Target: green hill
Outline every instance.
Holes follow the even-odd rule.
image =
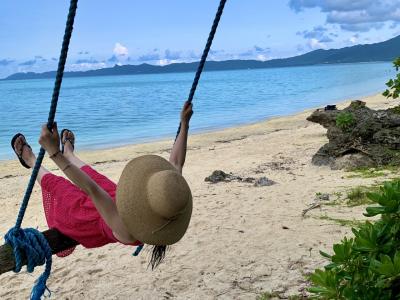
[[[400,36],[379,43],[359,45],[338,49],[325,50],[321,49],[309,52],[305,54],[289,58],[269,60],[270,61],[244,60],[208,61],[205,66],[205,71],[252,69],[270,68],[300,66],[324,64],[351,63],[386,61],[393,61],[396,57],[400,56]],[[147,74],[163,73],[192,72],[196,70],[199,62],[191,63],[176,63],[163,66],[152,65],[148,64],[115,66],[110,68],[78,72],[66,72],[64,77],[110,76],[115,75],[124,75]],[[55,71],[40,73],[17,73],[9,76],[2,80],[16,80],[31,79],[54,78]]]

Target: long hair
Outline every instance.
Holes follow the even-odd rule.
[[[152,251],[151,258],[149,263],[149,267],[150,265],[152,270],[153,270],[164,260],[168,246],[164,245],[156,245],[152,247]]]

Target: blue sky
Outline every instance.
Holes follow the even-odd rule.
[[[214,60],[237,59],[252,59],[265,60],[293,56],[321,48],[337,48],[362,43],[373,43],[388,39],[400,34],[400,0],[228,0],[209,58]],[[112,66],[116,64],[133,64],[148,63],[161,65],[174,62],[184,62],[198,60],[205,43],[219,0],[149,0],[145,1],[133,0],[80,0],[67,66],[67,70],[84,70]],[[41,72],[55,69],[61,44],[69,2],[65,0],[0,0],[0,79],[16,72]]]

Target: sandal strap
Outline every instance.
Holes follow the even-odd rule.
[[[68,141],[73,145],[74,145],[75,139],[73,138],[65,138],[64,140],[64,144]]]
[[[29,147],[27,148],[32,149],[30,145],[26,142],[26,139],[24,135],[19,133],[15,135],[12,140],[11,143],[12,148],[20,162],[25,168],[29,169],[31,168],[22,157],[24,147]],[[22,143],[21,148],[17,151],[15,142],[18,137],[19,137],[22,136],[24,140]]]
[[[72,133],[73,137],[69,137],[63,138],[63,136],[61,137],[61,142],[63,145],[68,141],[70,142],[73,147],[75,142],[75,137],[73,132],[71,130],[65,129],[64,130],[63,134],[64,136],[64,133]]]
[[[24,147],[29,147],[27,148],[32,149],[30,145],[25,141],[21,146],[21,148],[19,152],[17,152],[17,150],[14,146],[14,151],[18,157],[22,158],[23,151]]]

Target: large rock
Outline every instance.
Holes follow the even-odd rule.
[[[399,108],[384,110],[373,110],[365,106],[364,102],[358,100],[352,102],[348,107],[342,110],[332,109],[334,110],[319,109],[315,111],[306,120],[320,124],[327,129],[327,135],[329,142],[320,148],[317,153],[313,156],[312,162],[317,165],[329,165],[335,169],[348,169],[366,166],[367,167],[387,165],[400,165],[400,115]]]

